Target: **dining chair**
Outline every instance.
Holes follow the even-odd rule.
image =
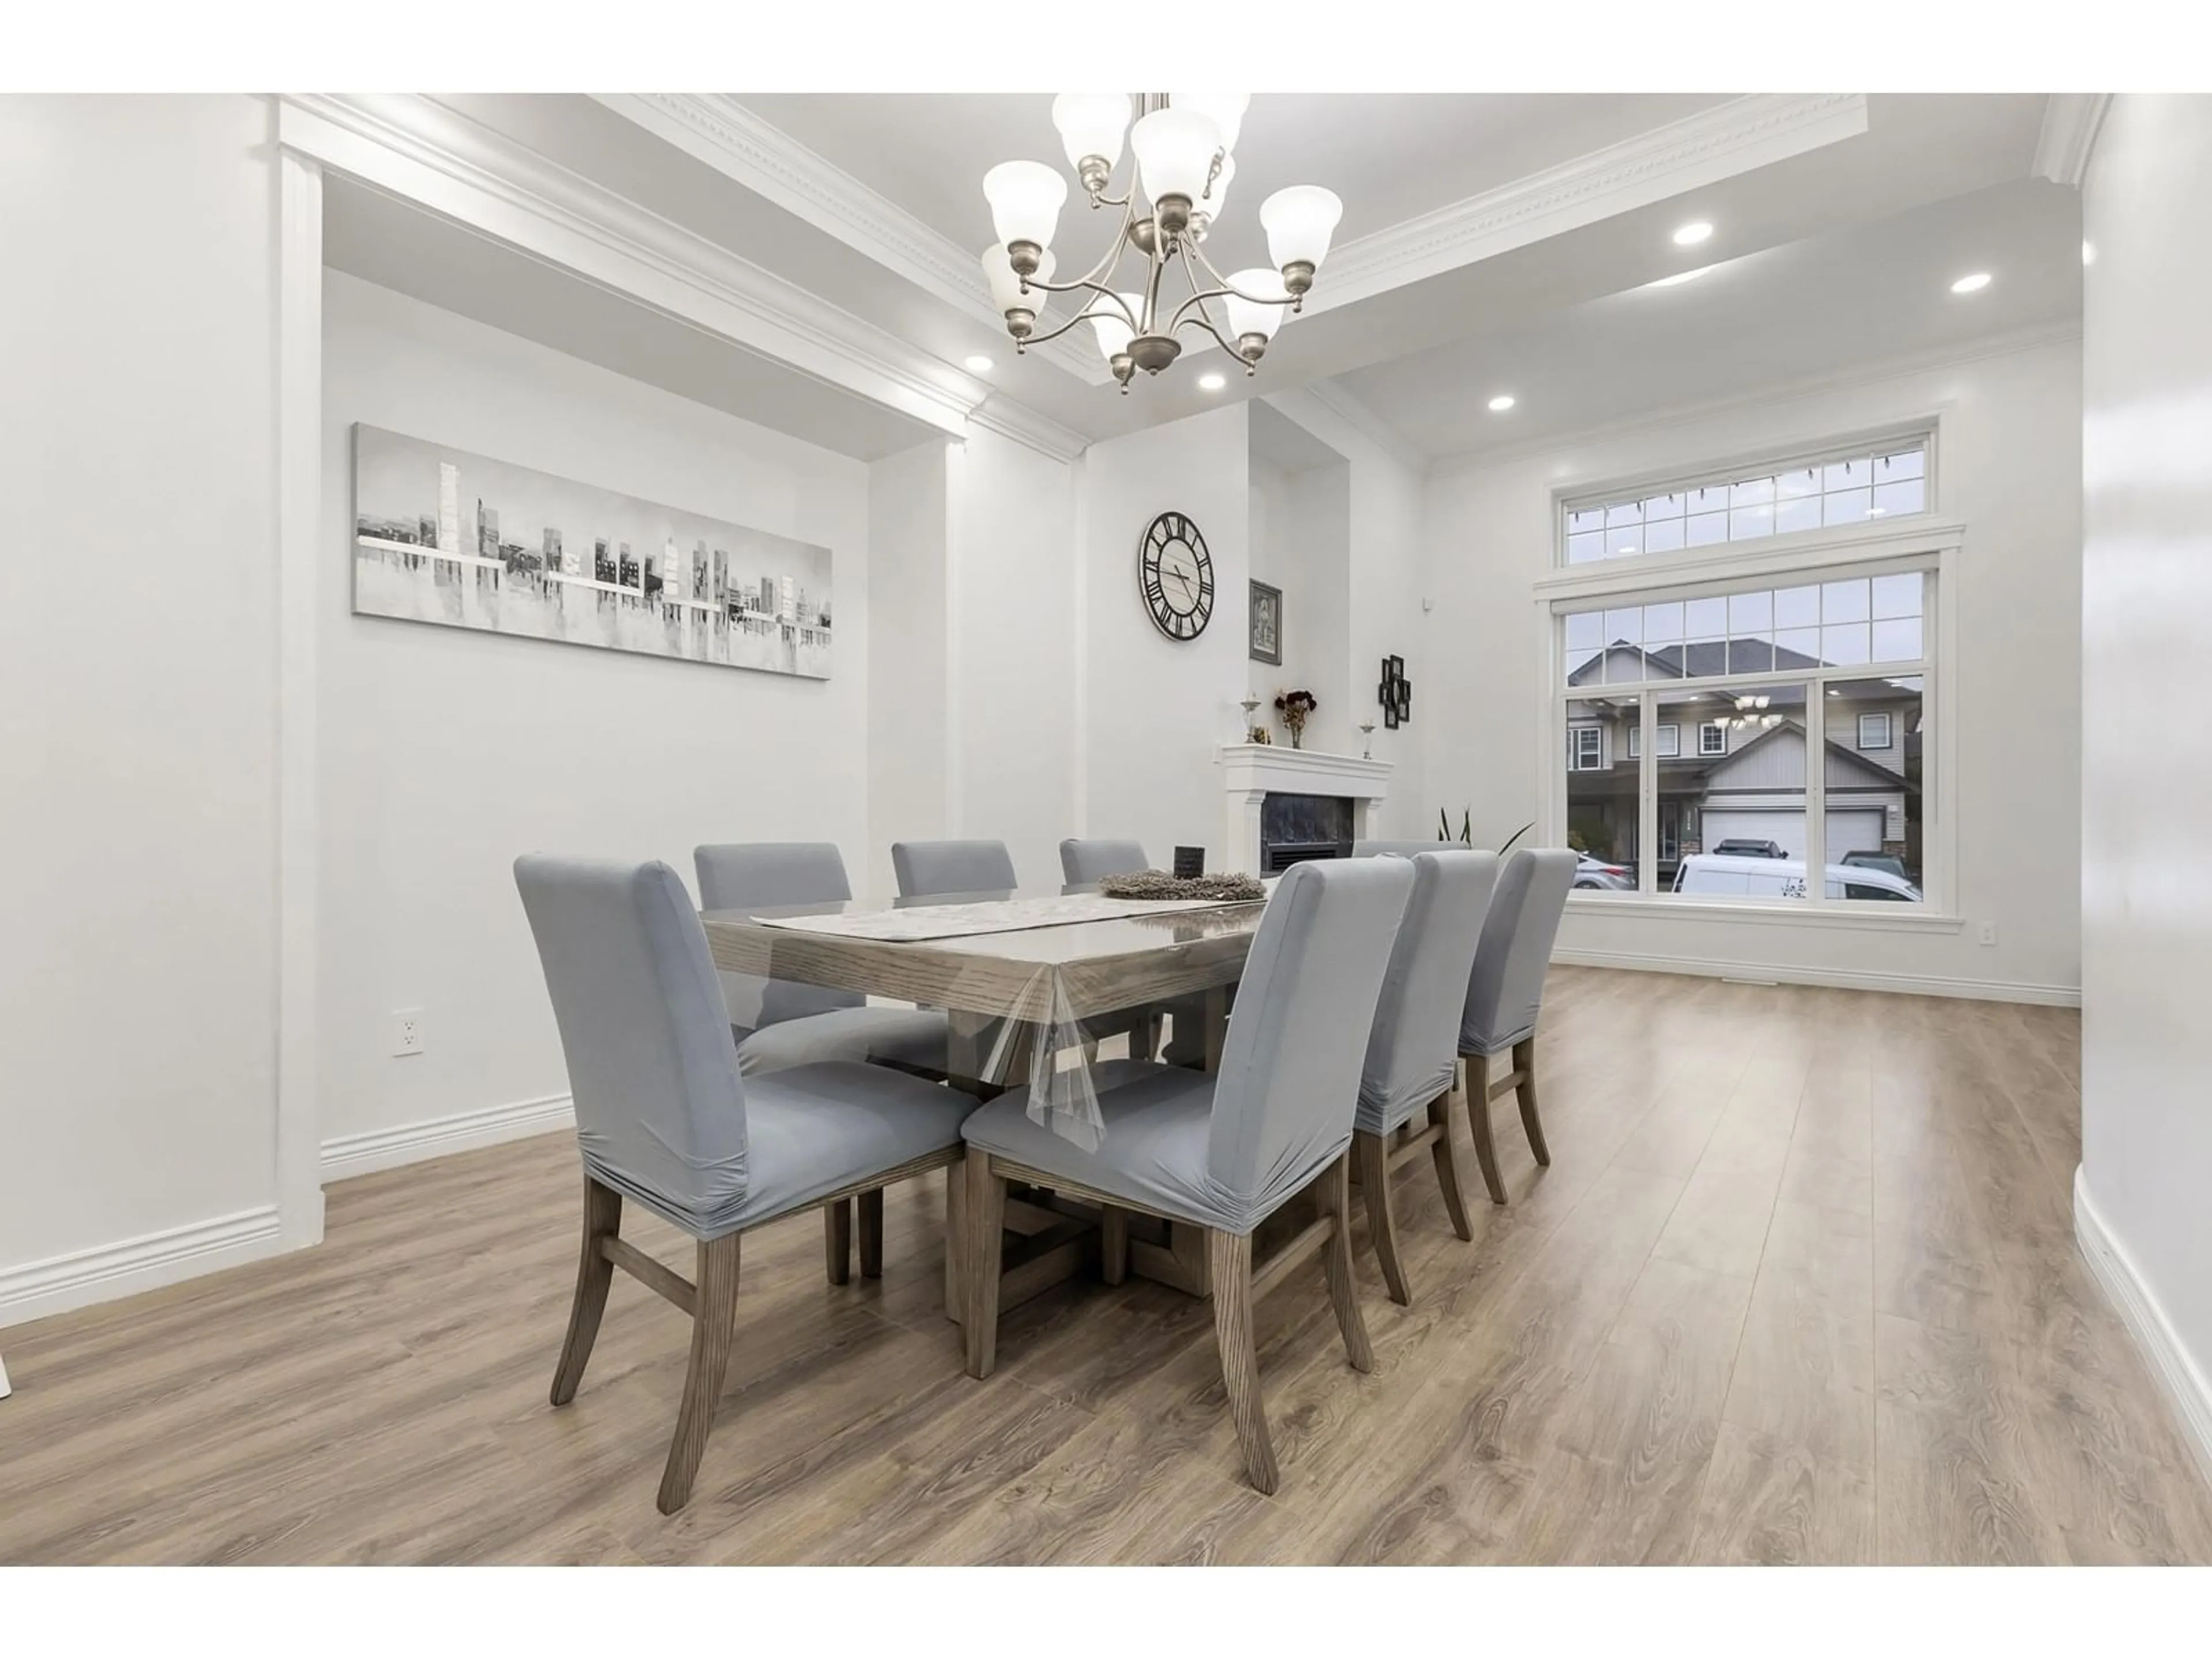
[[[1298,863],[1281,877],[1252,943],[1217,1074],[1128,1060],[1098,1068],[1103,1139],[1091,1152],[1031,1119],[1019,1097],[1004,1097],[976,1111],[965,1123],[965,1361],[970,1376],[987,1377],[994,1368],[1004,1218],[1009,1180],[1048,1188],[1065,1196],[1202,1229],[1220,1363],[1250,1482],[1264,1493],[1279,1483],[1259,1384],[1253,1318],[1254,1300],[1317,1248],[1323,1251],[1331,1302],[1352,1366],[1368,1371],[1372,1357],[1358,1299],[1350,1244],[1347,1159],[1361,1058],[1414,872],[1404,860],[1376,860]],[[1268,1216],[1310,1188],[1320,1213],[1255,1272],[1252,1233]]]
[[[751,1076],[830,1060],[862,1061],[894,1067],[936,1082],[945,1079],[950,1044],[949,1023],[943,1011],[869,1005],[862,994],[787,981],[724,973],[723,983],[734,987],[751,1021],[732,1020],[742,1074]],[[695,848],[695,867],[702,910],[715,911],[842,902],[853,896],[842,855],[834,842],[707,844]],[[823,1208],[825,1269],[833,1285],[849,1283],[855,1208],[863,1277],[879,1275],[884,1195],[879,1188]]]
[[[1152,867],[1139,841],[1129,840],[1068,838],[1059,844],[1065,882],[1072,887],[1092,885],[1109,876],[1141,872]]]
[[[514,877],[538,951],[567,1063],[585,1177],[581,1255],[568,1325],[550,1395],[557,1407],[574,1398],[601,1322],[614,1267],[619,1267],[692,1316],[691,1354],[657,1502],[665,1515],[687,1503],[714,1417],[732,1348],[742,1233],[765,1224],[959,1160],[959,1121],[975,1105],[969,1097],[884,1067],[836,1061],[744,1078],[703,927],[677,873],[662,861],[638,864],[532,854],[517,860]],[[625,1199],[695,1241],[696,1276],[688,1281],[620,1236]]]
[[[1019,884],[1011,857],[1004,842],[989,840],[948,840],[895,842],[891,849],[894,869],[901,898],[912,898],[945,895],[1010,892]]]
[[[1524,849],[1512,854],[1502,868],[1476,951],[1462,1017],[1458,1050],[1467,1065],[1467,1094],[1472,1136],[1489,1195],[1497,1205],[1508,1201],[1496,1164],[1489,1103],[1509,1091],[1516,1092],[1523,1128],[1538,1165],[1551,1162],[1539,1117],[1534,1036],[1547,968],[1577,866],[1577,854],[1568,849]],[[1491,1056],[1510,1054],[1510,1071],[1494,1080],[1489,1075]]]
[[[1409,858],[1423,853],[1464,849],[1462,843],[1434,840],[1396,839],[1366,839],[1354,842],[1352,855],[1355,857],[1392,855]]]
[[[1455,1232],[1464,1241],[1474,1237],[1456,1165],[1449,1108],[1458,1063],[1458,1040],[1474,957],[1501,864],[1497,854],[1433,843],[1411,857],[1414,882],[1382,987],[1358,1088],[1352,1156],[1376,1253],[1390,1299],[1402,1305],[1411,1302],[1390,1198],[1392,1171],[1425,1148],[1430,1152]],[[1405,1134],[1415,1113],[1425,1108],[1427,1123],[1417,1133]]]

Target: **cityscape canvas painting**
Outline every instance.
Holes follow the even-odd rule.
[[[832,635],[830,550],[360,424],[355,427],[354,611],[817,678],[830,678]]]

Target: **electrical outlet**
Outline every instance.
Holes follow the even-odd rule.
[[[1998,940],[1996,923],[1984,921],[1979,925],[1978,934],[1978,943],[1983,946],[1994,946]]]
[[[393,1056],[405,1056],[422,1054],[427,1047],[426,1020],[422,1009],[402,1009],[393,1011],[389,1017],[389,1050]]]

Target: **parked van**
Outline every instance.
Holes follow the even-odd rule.
[[[1689,854],[1681,859],[1674,878],[1674,891],[1683,894],[1767,898],[1802,898],[1807,891],[1807,866],[1805,861],[1714,854]],[[1881,869],[1829,864],[1826,870],[1826,897],[1922,903],[1923,893],[1906,879]]]

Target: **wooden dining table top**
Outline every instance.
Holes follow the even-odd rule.
[[[714,964],[725,971],[842,989],[969,1012],[1039,1022],[1144,1006],[1235,983],[1266,908],[1263,900],[1200,909],[1139,910],[1118,917],[923,940],[871,939],[770,925],[777,918],[858,914],[897,907],[853,902],[702,913]],[[1060,896],[1067,890],[1055,888],[917,897],[910,904],[939,906]]]

